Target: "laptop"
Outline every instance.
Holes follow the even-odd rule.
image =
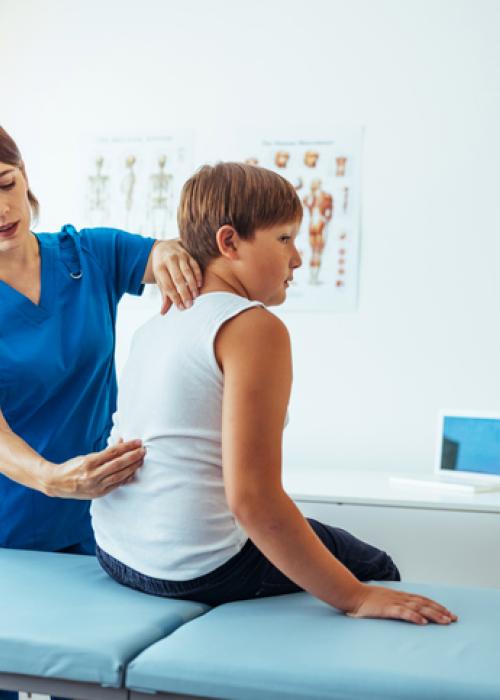
[[[478,493],[500,490],[500,414],[488,413],[476,411],[442,411],[439,416],[434,467],[434,474],[432,478],[418,477],[391,477],[391,483],[470,493]]]

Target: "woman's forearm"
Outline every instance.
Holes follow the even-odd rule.
[[[284,491],[272,497],[244,504],[234,513],[253,542],[272,563],[289,578],[302,588],[331,605],[343,611],[350,611],[356,608],[364,587],[328,550],[316,535],[297,507]]]
[[[46,493],[47,486],[46,477],[50,463],[34,450],[21,438],[11,430],[0,411],[0,472],[14,481],[30,488]]]
[[[136,472],[143,464],[145,452],[141,440],[122,441],[101,451],[71,458],[59,464],[50,462],[37,453],[23,440],[11,430],[0,411],[0,472],[16,482],[41,492],[48,496],[87,500],[100,497],[133,479]]]

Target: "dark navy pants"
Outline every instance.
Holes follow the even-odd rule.
[[[301,591],[299,587],[278,570],[257,548],[249,539],[241,551],[221,566],[207,574],[188,581],[170,581],[148,577],[118,561],[97,546],[97,557],[102,567],[113,579],[126,586],[153,595],[191,600],[215,606],[228,602],[259,597],[266,597]],[[308,519],[309,524],[330,552],[340,561],[361,581],[400,581],[400,575],[396,566],[388,554],[358,539],[345,530],[327,525],[312,519]]]

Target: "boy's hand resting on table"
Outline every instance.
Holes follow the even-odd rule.
[[[402,620],[417,624],[425,624],[432,622],[439,624],[448,624],[457,620],[457,616],[452,613],[440,604],[426,597],[397,590],[363,584],[361,595],[354,609],[347,611],[346,614],[352,617],[377,618],[386,618]]]

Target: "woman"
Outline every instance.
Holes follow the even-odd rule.
[[[96,498],[132,479],[144,458],[144,449],[137,439],[105,449],[116,398],[114,357],[116,308],[123,293],[142,294],[143,284],[157,281],[163,295],[162,314],[174,303],[180,308],[190,306],[202,281],[199,267],[176,241],[158,241],[111,229],[76,230],[65,225],[59,234],[33,234],[30,229],[32,215],[38,213],[38,203],[30,188],[19,149],[4,129],[0,128],[0,547],[7,547],[92,554],[95,546],[89,519],[89,499]]]

